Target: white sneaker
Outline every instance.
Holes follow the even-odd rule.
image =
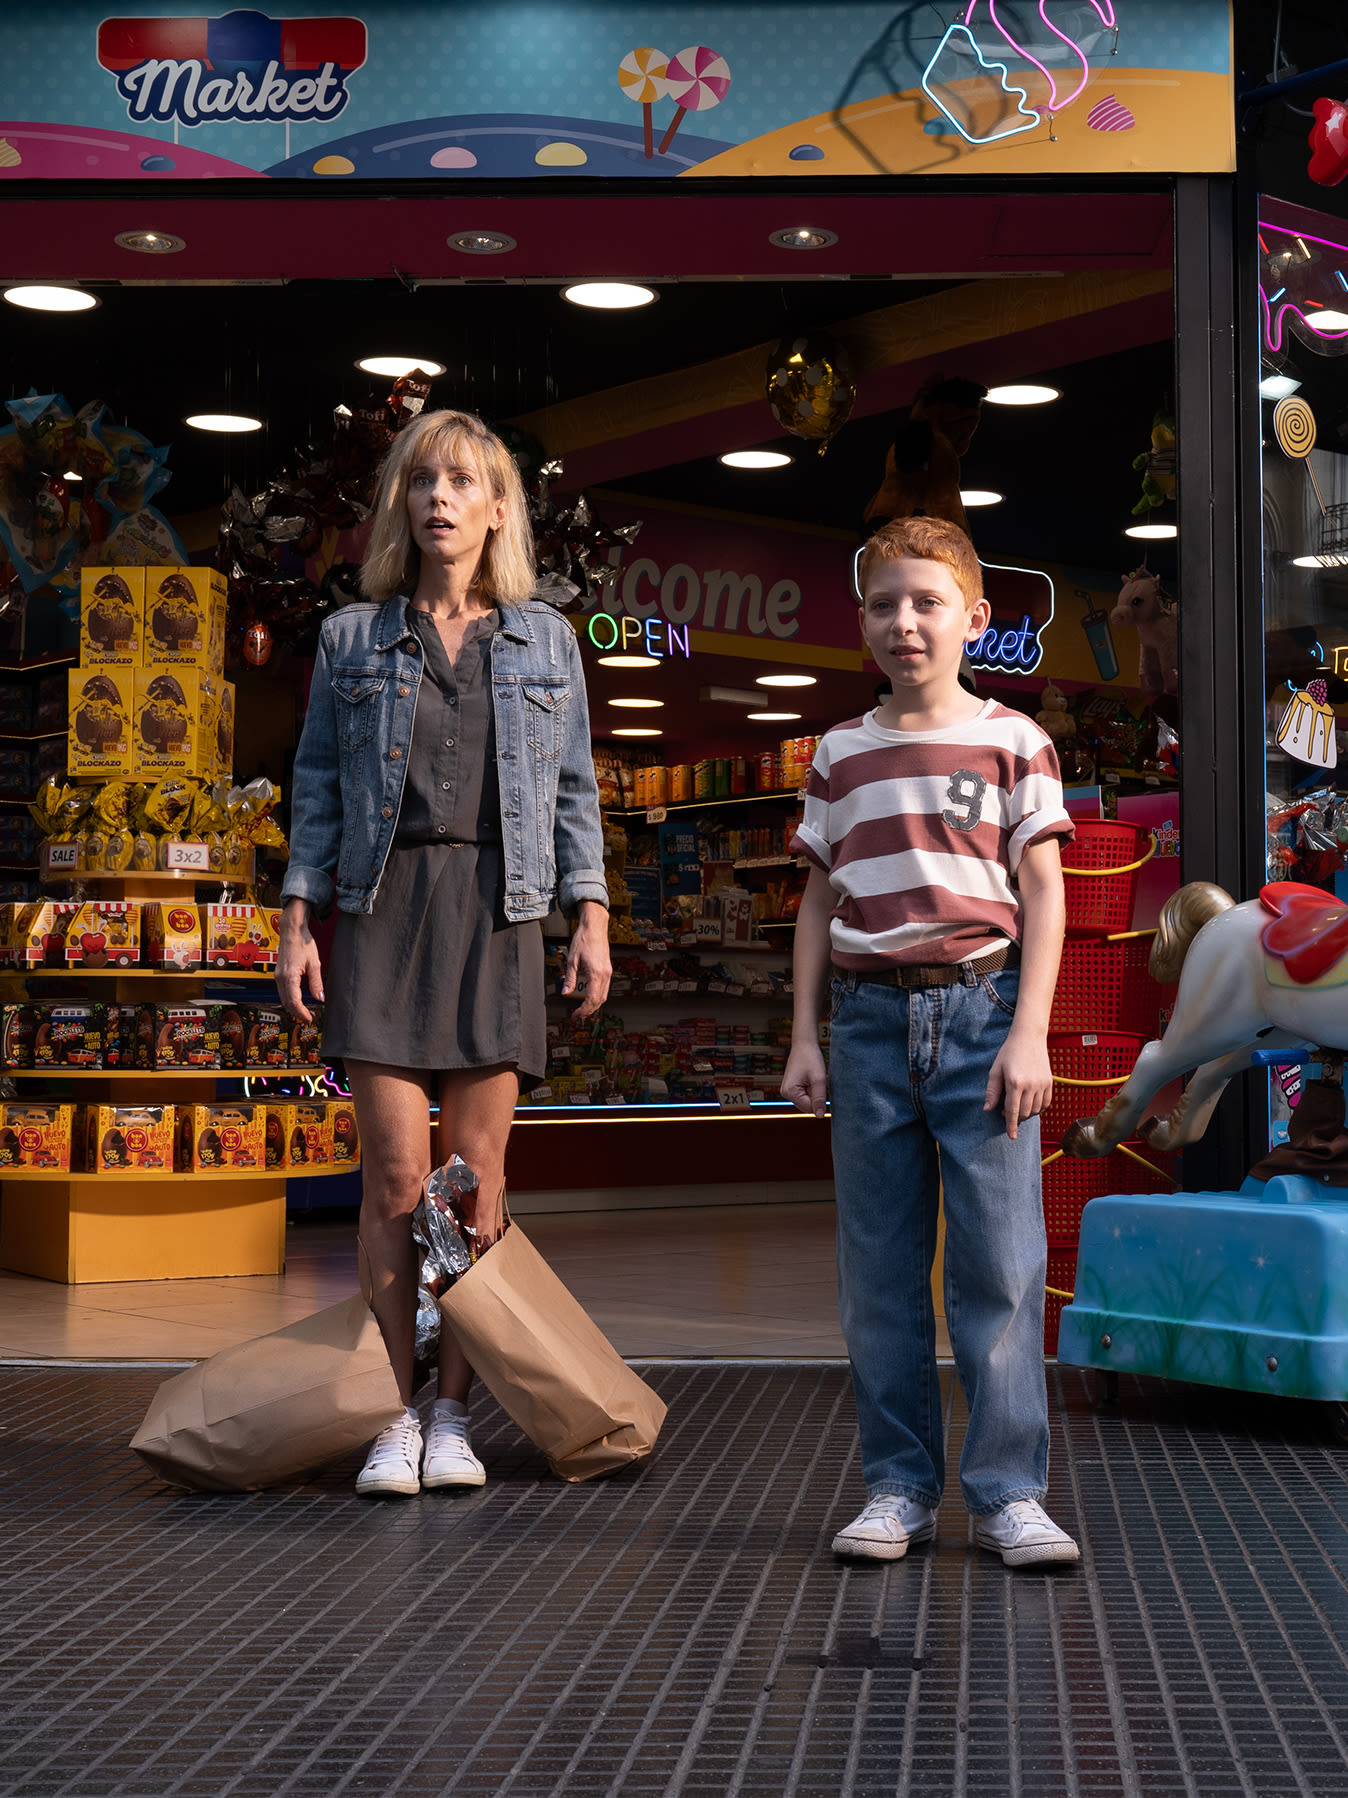
[[[422,1484],[427,1490],[456,1487],[482,1487],[485,1483],[485,1468],[473,1453],[469,1437],[467,1405],[446,1399],[434,1401],[422,1466]]]
[[[1005,1564],[1010,1567],[1039,1563],[1075,1563],[1081,1558],[1078,1544],[1052,1521],[1040,1504],[1032,1500],[1016,1500],[998,1511],[975,1519],[975,1539],[979,1546],[1000,1554]]]
[[[416,1495],[421,1488],[418,1470],[422,1447],[421,1427],[417,1412],[409,1407],[400,1420],[389,1426],[376,1437],[356,1482],[356,1493],[363,1495]]]
[[[871,1499],[858,1517],[834,1538],[832,1546],[834,1554],[884,1561],[903,1559],[911,1544],[930,1541],[936,1534],[936,1517],[933,1510],[904,1495],[882,1494]]]

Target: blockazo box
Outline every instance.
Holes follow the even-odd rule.
[[[76,1132],[82,1138],[84,1170],[90,1173],[149,1172],[172,1173],[174,1161],[175,1118],[173,1105],[134,1105],[90,1104],[81,1107],[84,1126]]]
[[[157,781],[169,775],[210,778],[214,765],[213,745],[204,726],[204,714],[209,711],[209,699],[203,699],[198,668],[186,665],[170,668],[152,667],[135,670],[131,741],[132,775],[139,780]]]
[[[131,714],[134,701],[136,669],[113,666],[95,669],[80,668],[68,670],[67,771],[73,780],[107,780],[130,777],[133,768]]]
[[[140,907],[136,902],[123,900],[90,900],[81,904],[66,928],[66,965],[94,969],[137,966],[140,961]]]
[[[217,570],[179,565],[146,569],[144,608],[145,628],[142,664],[146,669],[187,666],[220,671],[216,645],[223,646],[215,631],[215,611],[227,592],[224,578]]]
[[[47,1005],[42,1008],[34,1039],[34,1067],[97,1070],[103,1066],[103,1029],[105,1008],[92,1002]]]
[[[57,1103],[14,1102],[0,1104],[0,1170],[22,1168],[36,1170],[70,1171],[72,1155],[73,1106]]]
[[[146,572],[143,567],[102,567],[85,567],[81,571],[80,667],[84,669],[109,666],[136,667],[141,661]]]
[[[146,1004],[140,1007],[137,1016],[137,1066],[141,1068],[166,1069],[178,1068],[213,1069],[219,1066],[219,1028],[211,1016],[212,1009],[204,1005]]]
[[[265,1106],[248,1102],[228,1102],[177,1106],[178,1171],[204,1174],[229,1173],[242,1169],[261,1169],[265,1161]]]
[[[198,907],[150,902],[143,907],[143,923],[146,959],[151,966],[182,970],[199,968],[202,963],[202,935]]]

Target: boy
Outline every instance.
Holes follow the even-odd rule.
[[[1045,1034],[1062,944],[1064,908],[1058,841],[1072,837],[1051,740],[1024,715],[965,691],[958,679],[964,649],[984,632],[990,615],[973,546],[955,525],[923,516],[889,523],[858,554],[861,634],[893,690],[871,714],[828,731],[817,750],[794,848],[812,862],[794,942],[794,1034],[782,1092],[801,1109],[823,1116],[826,1076],[816,1026],[831,973],[831,1077],[841,1319],[852,1365],[868,1505],[834,1540],[835,1553],[885,1562],[934,1537],[945,1472],[931,1281],[940,1188],[944,1190],[946,1315],[969,1416],[959,1475],[978,1541],[1011,1565],[1078,1560],[1078,1545],[1044,1513],[1049,1425],[1041,1350],[1045,1268],[1038,1118],[1052,1095]]]

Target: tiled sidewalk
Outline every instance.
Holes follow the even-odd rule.
[[[657,1459],[641,1473],[581,1487],[561,1486],[492,1406],[479,1407],[478,1438],[491,1478],[481,1494],[370,1502],[354,1498],[351,1466],[264,1496],[174,1495],[124,1450],[157,1376],[130,1372],[7,1368],[1,1372],[0,1791],[7,1798],[399,1794],[716,1794],[913,1794],[984,1798],[1332,1795],[1348,1791],[1348,1457],[1315,1409],[1125,1381],[1118,1406],[1097,1409],[1080,1375],[1049,1369],[1055,1433],[1051,1509],[1084,1543],[1081,1568],[1015,1575],[973,1547],[957,1496],[943,1508],[939,1543],[887,1568],[843,1567],[827,1552],[831,1532],[860,1499],[850,1394],[839,1367],[660,1366],[650,1372],[672,1407]],[[964,1412],[951,1398],[951,1446],[957,1453]]]

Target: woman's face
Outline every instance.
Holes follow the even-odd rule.
[[[477,467],[465,451],[463,461],[430,459],[416,463],[409,474],[406,503],[412,538],[423,558],[449,567],[467,562],[475,570],[490,530],[499,527],[505,518],[506,500],[496,499]]]

